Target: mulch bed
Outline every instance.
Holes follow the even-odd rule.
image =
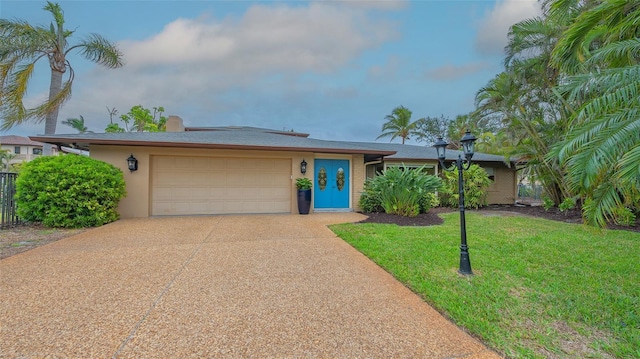
[[[577,209],[561,212],[557,208],[553,208],[547,211],[540,206],[508,205],[493,205],[477,210],[465,210],[468,212],[491,213],[489,212],[514,213],[542,218],[569,223],[582,223],[582,218],[581,211]],[[406,217],[381,213],[363,213],[369,217],[357,223],[371,223],[394,224],[401,226],[429,226],[442,224],[443,220],[437,214],[442,213],[457,211],[456,209],[448,208],[435,208],[430,210],[426,214],[421,214],[416,217]],[[608,229],[619,229],[640,232],[640,220],[633,226],[626,226],[610,225]]]

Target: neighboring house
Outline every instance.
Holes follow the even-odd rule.
[[[38,157],[42,154],[43,144],[42,142],[37,142],[25,137],[14,135],[8,135],[4,136],[0,136],[0,151],[7,151],[11,157],[9,164],[21,163],[30,161]],[[54,148],[54,154],[58,153],[57,152],[56,148]]]
[[[308,134],[247,127],[186,128],[178,116],[170,116],[167,123],[167,132],[151,133],[93,133],[62,135],[31,136],[33,140],[90,151],[91,157],[113,164],[124,171],[128,195],[120,202],[119,211],[123,218],[171,215],[262,213],[297,213],[295,177],[308,177],[314,179],[312,211],[358,210],[358,203],[368,172],[375,173],[376,167],[401,163],[407,157],[401,150],[388,144],[317,140],[309,138]],[[439,166],[433,149],[417,146],[409,146],[415,154],[422,153],[423,158],[416,158],[406,164],[431,163],[437,172]],[[503,200],[495,203],[514,203],[516,190],[515,169],[511,169],[513,181],[505,194],[494,197]],[[500,156],[490,156],[487,160],[488,168],[499,168],[500,177],[505,165],[498,166]],[[138,161],[138,170],[130,173],[126,159],[133,155]],[[306,164],[306,174],[300,173],[303,160]],[[448,156],[457,156],[457,151],[448,151]],[[477,154],[478,159],[482,162],[482,155]]]

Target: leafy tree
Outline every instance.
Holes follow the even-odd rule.
[[[118,111],[114,109],[109,110],[111,120],[110,124],[106,127],[105,132],[130,132],[134,131],[139,132],[162,132],[166,130],[166,125],[167,117],[163,116],[164,111],[164,107],[153,107],[153,112],[150,110],[140,105],[136,105],[131,108],[129,112],[120,116],[120,120],[124,123],[125,127],[123,128],[118,124],[113,122],[113,117]]]
[[[91,132],[93,131],[89,131],[85,124],[85,121],[82,115],[80,115],[79,118],[69,118],[66,120],[62,121],[62,124],[70,127],[76,130],[80,133],[86,133]]]
[[[43,9],[51,13],[55,21],[48,27],[33,26],[22,20],[14,20],[0,19],[0,105],[3,121],[1,128],[5,130],[30,120],[45,121],[45,134],[55,134],[59,107],[71,96],[71,89],[74,78],[74,72],[67,57],[71,51],[78,50],[84,58],[108,68],[117,68],[123,65],[122,56],[117,47],[98,34],[92,34],[74,45],[70,45],[69,39],[74,32],[64,28],[64,14],[59,4],[48,2]],[[28,84],[34,72],[36,63],[43,58],[48,59],[51,72],[48,100],[33,109],[26,109],[23,100],[28,88]],[[44,146],[44,155],[51,155],[51,146]],[[63,75],[68,71],[68,78],[63,83]]]
[[[411,121],[412,112],[403,106],[399,106],[394,109],[391,114],[384,118],[388,121],[383,124],[382,130],[382,134],[375,139],[379,139],[385,137],[391,137],[391,141],[398,137],[402,137],[402,143],[403,145],[410,135],[418,135],[417,128],[418,121]]]
[[[443,115],[439,117],[427,117],[419,119],[416,126],[416,140],[420,142],[425,142],[432,144],[436,142],[439,137],[450,138],[449,129],[451,120]]]

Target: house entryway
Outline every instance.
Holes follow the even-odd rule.
[[[314,166],[314,209],[344,209],[349,208],[350,178],[349,160],[335,159],[315,159]]]

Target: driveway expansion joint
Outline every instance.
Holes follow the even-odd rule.
[[[196,255],[200,252],[203,247],[209,240],[215,228],[215,225],[219,223],[220,219],[214,224],[209,232],[184,262],[180,268],[167,284],[143,316],[138,322],[127,337],[121,344],[112,357],[112,359],[116,359],[135,335],[138,330],[160,301],[169,290],[177,279],[191,262]]]

